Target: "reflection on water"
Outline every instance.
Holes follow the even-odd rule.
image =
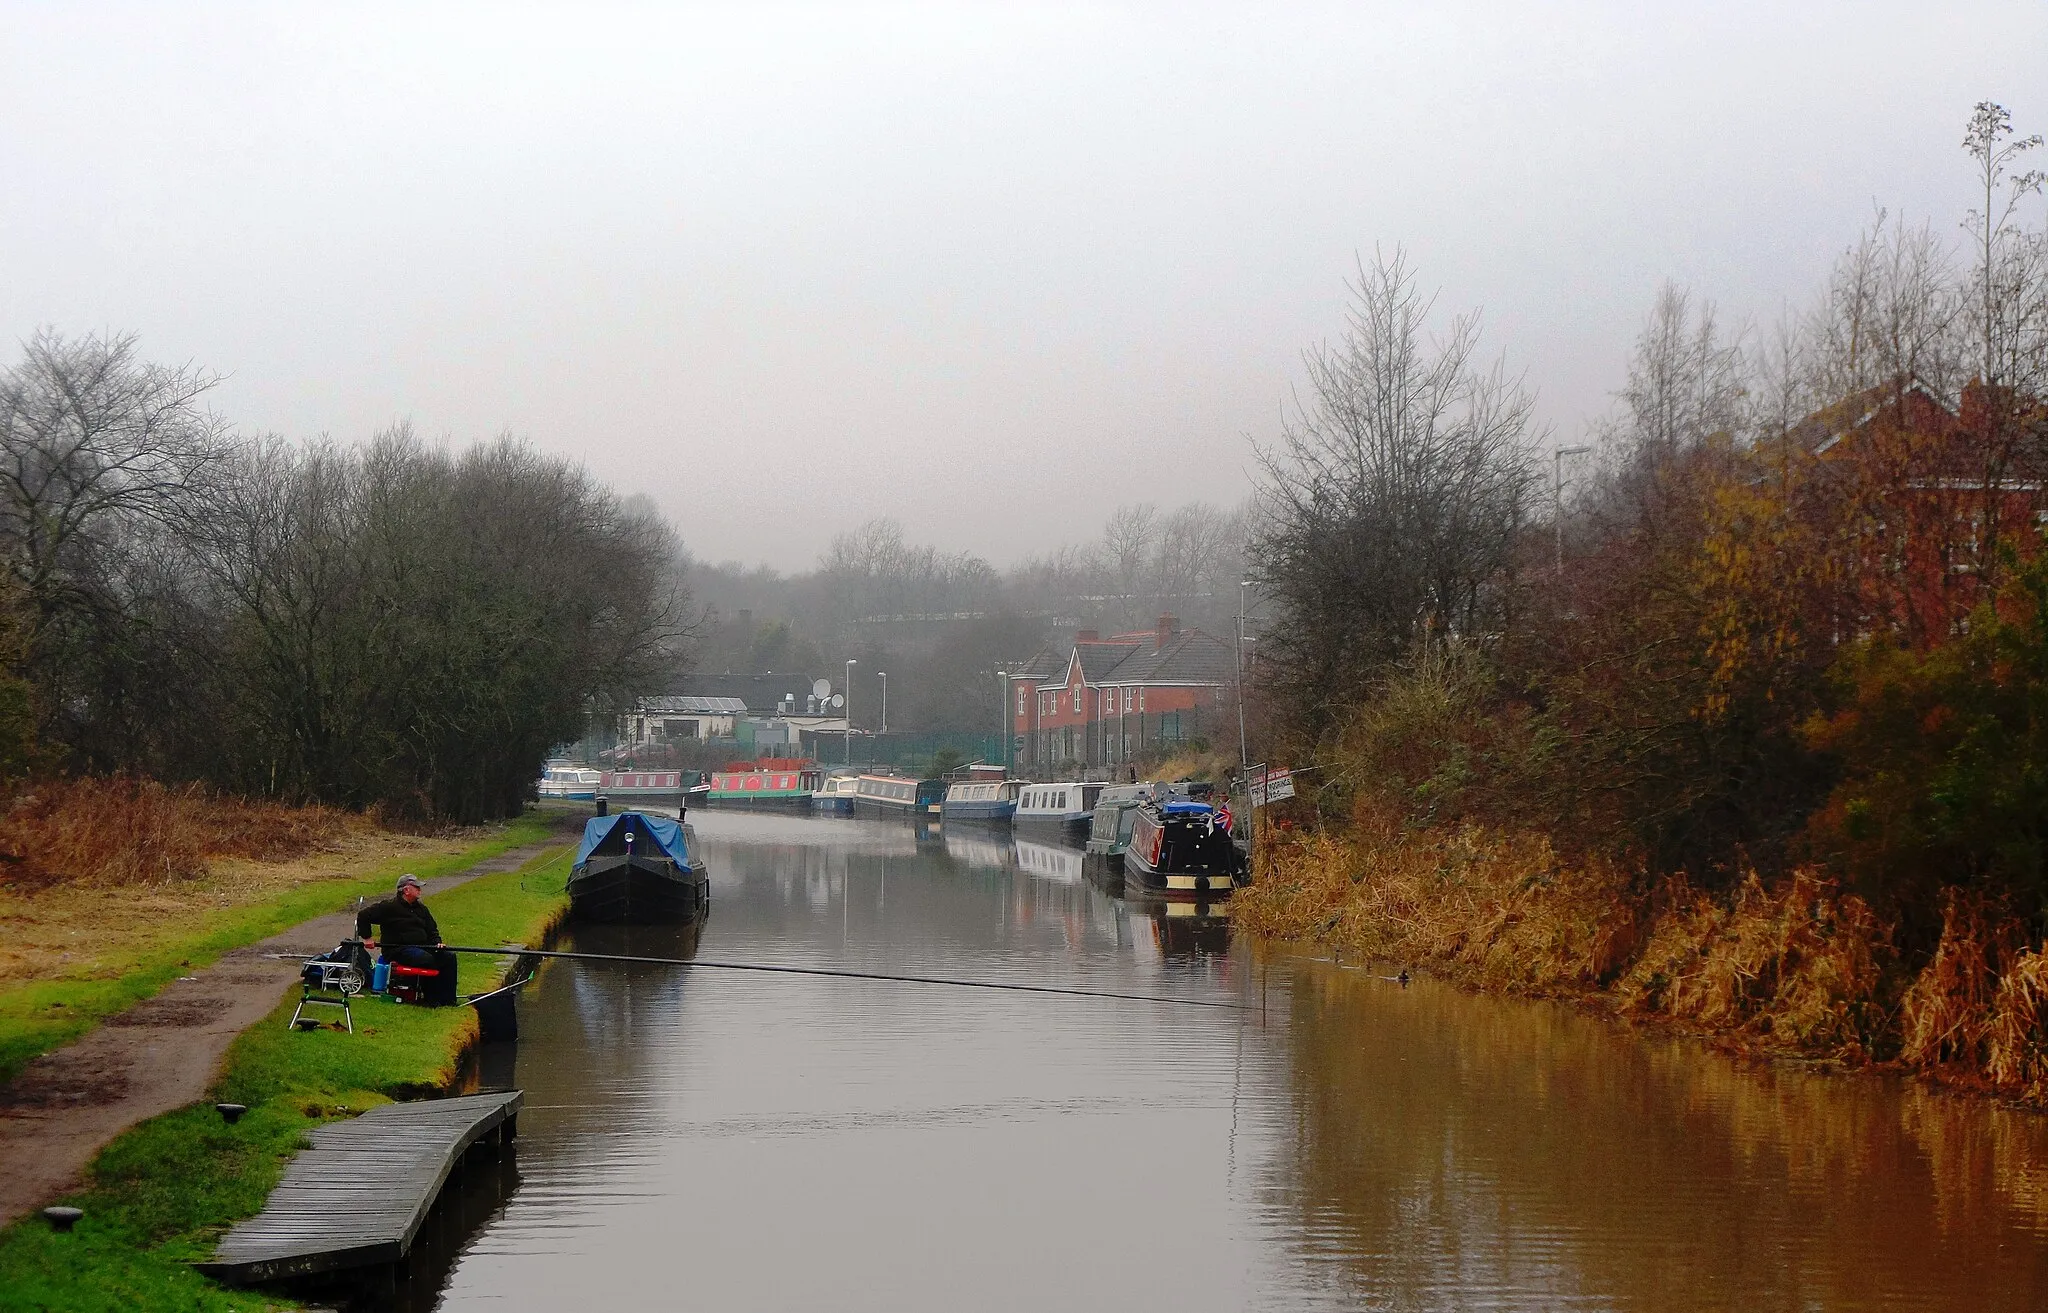
[[[2048,1306],[2048,1138],[2039,1119],[1873,1081],[1742,1066],[1677,1040],[1630,1034],[1554,1007],[1503,1002],[1282,956],[1254,958],[1218,917],[1124,903],[1080,875],[1079,853],[983,831],[927,835],[883,823],[717,813],[698,822],[715,887],[704,955],[1238,1000],[1234,1011],[896,984],[549,962],[524,1001],[515,1077],[526,1090],[516,1194],[470,1240],[448,1279],[442,1307],[772,1308],[2027,1309]],[[579,929],[573,946],[669,957],[698,948],[675,929]]]

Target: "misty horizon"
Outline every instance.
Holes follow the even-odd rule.
[[[0,99],[21,130],[6,143],[0,332],[135,333],[144,357],[220,372],[214,407],[246,432],[358,442],[397,422],[461,446],[506,432],[582,461],[621,493],[650,495],[699,559],[811,570],[836,532],[892,515],[909,538],[1006,566],[1091,535],[1119,502],[1239,504],[1251,489],[1252,442],[1272,442],[1303,381],[1302,353],[1339,334],[1355,260],[1403,247],[1442,317],[1483,310],[1486,352],[1528,378],[1538,423],[1570,443],[1611,410],[1633,340],[1667,279],[1759,330],[1805,301],[1879,205],[1950,234],[1971,200],[1959,129],[1973,102],[1997,98],[2028,128],[2047,122],[2048,10],[1994,3],[1946,18],[1998,40],[1928,44],[1924,9],[1740,6],[1687,17],[1583,8],[1556,20],[1474,6],[1419,17],[1392,10],[1297,10],[1278,16],[1131,7],[962,15],[923,10],[631,11],[479,17],[457,10],[319,16],[251,10],[6,10],[13,70]]]

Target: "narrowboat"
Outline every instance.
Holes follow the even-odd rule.
[[[1077,839],[1085,839],[1092,817],[1092,810],[1099,795],[1105,786],[1101,783],[1069,782],[1058,784],[1024,784],[1014,814],[1014,823],[1019,826],[1054,830]]]
[[[1086,847],[1088,854],[1102,859],[1112,870],[1120,870],[1131,835],[1137,808],[1142,804],[1173,795],[1178,786],[1148,782],[1142,783],[1105,786],[1095,800]]]
[[[821,777],[821,772],[807,760],[765,759],[759,762],[739,763],[711,775],[711,788],[702,798],[702,805],[770,810],[809,809]]]
[[[709,884],[705,866],[696,853],[694,829],[671,819],[631,810],[588,819],[567,886],[573,914],[591,921],[634,923],[687,920],[702,916],[709,908]]]
[[[951,784],[942,803],[942,816],[945,821],[970,821],[1002,825],[1010,824],[1017,809],[1018,795],[1025,786],[1023,781],[1000,780],[996,781],[965,781]]]
[[[1246,862],[1218,811],[1209,804],[1171,797],[1163,802],[1145,802],[1136,807],[1122,867],[1126,892],[1208,901],[1220,899],[1235,889]]]
[[[591,801],[595,798],[602,782],[602,773],[568,761],[550,761],[546,765],[537,787],[538,796],[545,800]]]
[[[920,780],[906,777],[865,774],[858,777],[854,803],[856,814],[913,819],[926,822],[940,817],[946,788],[946,781],[935,779]]]
[[[824,778],[819,783],[812,797],[812,808],[817,814],[840,815],[852,815],[859,782],[858,776],[836,774]]]
[[[626,770],[601,772],[599,791],[612,799],[640,797],[673,798],[685,792],[684,773],[679,770]]]

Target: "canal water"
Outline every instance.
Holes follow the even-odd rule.
[[[722,813],[693,817],[715,881],[713,911],[699,942],[679,930],[579,929],[571,947],[942,975],[1231,1001],[1234,1010],[888,983],[551,961],[526,993],[511,1077],[527,1092],[515,1167],[446,1270],[438,1306],[447,1309],[1168,1309],[2037,1310],[2048,1307],[2048,1125],[2041,1119],[1883,1081],[1740,1063],[1681,1040],[1633,1033],[1555,1006],[1488,999],[1233,943],[1225,923],[1125,903],[1084,880],[1078,852],[976,832],[928,838],[880,823]]]

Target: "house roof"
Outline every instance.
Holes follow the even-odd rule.
[[[1235,675],[1235,659],[1230,647],[1221,640],[1200,630],[1187,630],[1173,635],[1164,646],[1156,650],[1145,644],[1132,651],[1098,681],[1107,684],[1174,684],[1219,685],[1231,682]]]
[[[1085,641],[1074,644],[1073,659],[1079,663],[1084,681],[1090,684],[1099,684],[1108,672],[1117,667],[1141,646],[1136,641]]]
[[[1011,678],[1017,680],[1044,681],[1058,677],[1067,669],[1070,658],[1070,652],[1048,646],[1042,647],[1024,662],[1010,671]]]

